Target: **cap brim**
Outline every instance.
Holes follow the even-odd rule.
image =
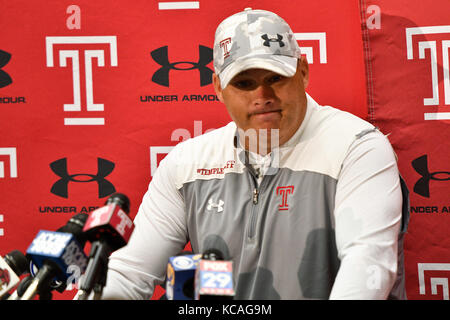
[[[262,55],[260,56],[253,56],[250,58],[244,58],[237,60],[230,65],[221,72],[219,76],[220,80],[221,88],[224,89],[233,78],[239,73],[246,70],[251,69],[263,69],[272,71],[286,77],[291,77],[295,75],[297,69],[297,65],[298,59],[294,57],[279,55]]]

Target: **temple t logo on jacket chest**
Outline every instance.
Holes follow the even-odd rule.
[[[287,211],[289,208],[289,203],[290,195],[292,195],[294,191],[294,186],[290,185],[292,186],[278,186],[276,189],[276,193],[280,201],[278,208],[279,211]]]

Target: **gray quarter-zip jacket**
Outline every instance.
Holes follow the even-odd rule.
[[[103,299],[150,299],[155,286],[164,282],[168,258],[179,253],[189,241],[194,252],[203,252],[209,248],[219,248],[233,263],[233,275],[237,299],[406,299],[404,280],[403,253],[403,237],[408,221],[408,193],[397,167],[395,155],[387,138],[369,123],[350,114],[328,106],[320,106],[308,95],[305,119],[293,137],[266,157],[264,175],[260,177],[236,138],[237,130],[234,122],[214,131],[178,144],[161,162],[137,213],[135,220],[136,227],[128,245],[113,253],[110,259],[107,283],[104,292]]]

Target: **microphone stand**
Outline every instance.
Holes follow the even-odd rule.
[[[100,300],[102,295],[103,289],[106,284],[107,274],[108,269],[109,255],[110,251],[108,246],[107,248],[102,251],[104,252],[98,253],[101,255],[100,260],[100,264],[94,286],[93,287],[94,294],[93,299],[96,300]]]
[[[103,288],[106,284],[106,278],[108,267],[109,254],[111,253],[111,249],[107,243],[98,241],[92,244],[91,253],[87,268],[83,278],[81,282],[80,289],[75,297],[76,300],[87,300],[90,293],[94,289],[94,300],[100,300],[103,290]]]

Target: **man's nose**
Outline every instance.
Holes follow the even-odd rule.
[[[263,107],[268,106],[274,103],[275,99],[275,94],[273,88],[270,86],[265,84],[261,84],[255,88],[254,93],[253,91],[254,97],[254,103],[256,106]]]

